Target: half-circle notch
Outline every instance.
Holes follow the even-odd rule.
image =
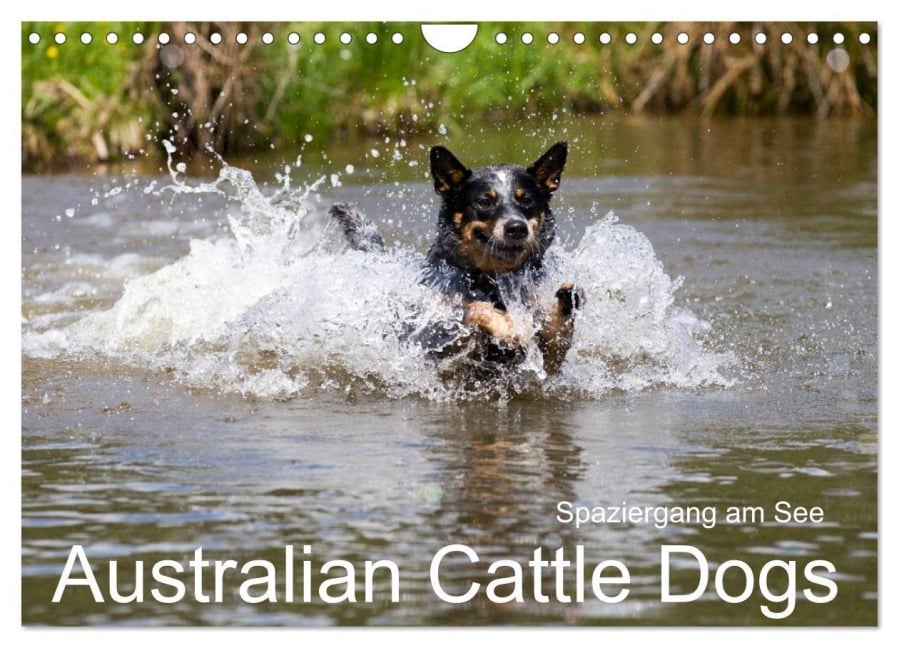
[[[449,53],[456,53],[466,48],[472,43],[478,32],[478,24],[432,24],[421,24],[421,31],[424,38],[429,45],[440,52]]]

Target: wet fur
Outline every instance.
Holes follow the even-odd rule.
[[[531,291],[544,275],[542,258],[555,237],[555,220],[549,205],[552,194],[559,186],[567,155],[567,143],[561,142],[554,145],[529,167],[499,165],[468,169],[445,147],[433,147],[429,155],[435,190],[441,197],[436,239],[429,249],[422,282],[449,296],[460,296],[463,307],[463,320],[467,333],[460,335],[450,327],[437,325],[416,334],[417,339],[434,355],[448,355],[468,348],[473,360],[482,364],[503,365],[524,359],[527,340],[523,339],[507,311],[502,294],[511,292],[531,307],[536,327],[536,342],[543,355],[544,367],[549,374],[558,372],[571,345],[576,312],[584,302],[583,292],[570,283],[561,284],[549,312],[541,312]],[[336,204],[330,212],[341,224],[349,244],[356,249],[369,250],[383,248],[381,237],[364,216],[346,204]]]

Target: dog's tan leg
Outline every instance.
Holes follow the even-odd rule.
[[[538,335],[538,343],[544,358],[544,368],[548,374],[554,374],[558,372],[571,345],[574,329],[574,314],[586,301],[583,291],[567,281],[559,289],[556,293],[556,299],[551,310],[546,314]]]
[[[466,304],[464,323],[469,326],[477,327],[491,336],[497,341],[511,348],[520,348],[525,346],[524,340],[515,330],[514,324],[508,313],[496,308],[492,303],[481,301],[474,301]]]

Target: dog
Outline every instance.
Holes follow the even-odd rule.
[[[462,306],[461,328],[450,322],[433,323],[411,336],[433,356],[442,357],[468,349],[469,357],[483,367],[500,367],[522,361],[526,355],[527,343],[507,311],[506,300],[517,296],[534,317],[535,340],[543,358],[543,368],[549,375],[559,372],[572,343],[575,314],[586,301],[582,290],[569,281],[560,285],[550,308],[543,311],[536,302],[535,289],[544,278],[543,256],[555,238],[555,220],[548,202],[559,187],[568,152],[567,142],[557,142],[527,168],[507,164],[468,169],[446,147],[434,146],[430,151],[430,169],[436,192],[441,198],[436,238],[428,251],[422,274],[422,283],[451,298],[460,299]],[[360,250],[383,250],[383,239],[375,226],[351,206],[341,202],[332,206],[329,213],[340,223],[350,247]]]

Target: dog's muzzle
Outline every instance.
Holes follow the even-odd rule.
[[[522,243],[528,239],[530,235],[530,229],[527,221],[521,218],[513,218],[504,223],[502,233],[503,239],[508,243]]]

